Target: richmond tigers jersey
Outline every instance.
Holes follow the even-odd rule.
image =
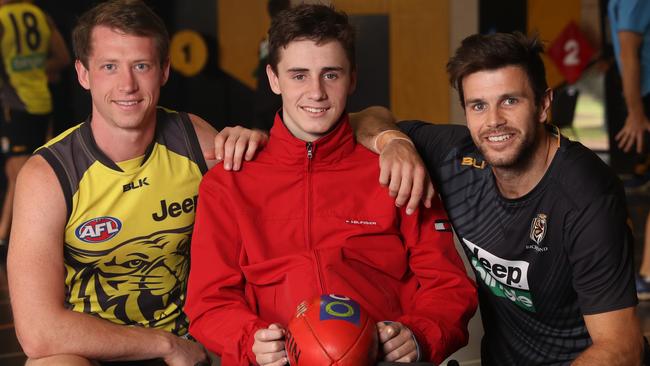
[[[480,308],[485,332],[482,342],[482,365],[567,365],[592,343],[582,315],[595,314],[633,306],[637,303],[633,279],[631,233],[626,223],[627,211],[623,190],[619,180],[598,157],[582,145],[557,135],[560,146],[546,174],[532,191],[519,199],[507,199],[500,194],[490,167],[473,143],[466,127],[408,122],[399,125],[413,139],[436,182],[455,231],[473,268],[479,287]]]
[[[50,44],[51,30],[46,15],[35,5],[28,3],[7,3],[0,6],[0,24],[2,31],[2,37],[0,41],[0,51],[3,63],[5,77],[9,83],[3,84],[2,96],[5,104],[13,108],[27,111],[32,114],[46,114],[52,111],[52,100],[48,86],[47,76],[45,70]]]
[[[187,332],[187,320],[181,309],[184,303],[189,264],[190,242],[197,200],[198,184],[207,168],[193,127],[186,114],[167,111],[159,108],[157,114],[157,127],[155,139],[146,152],[141,164],[130,162],[118,166],[105,156],[97,147],[88,121],[66,131],[37,151],[53,168],[62,186],[68,207],[64,249],[66,301],[71,310],[92,314],[119,324],[138,325],[163,329],[181,335]]]

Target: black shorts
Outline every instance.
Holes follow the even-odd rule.
[[[6,157],[25,155],[30,155],[39,147],[45,143],[49,123],[51,116],[50,114],[40,115],[36,115],[30,114],[25,111],[15,110],[6,110],[5,113],[0,113],[2,116],[0,131],[2,138],[0,142],[1,151]]]

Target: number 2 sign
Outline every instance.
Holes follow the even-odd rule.
[[[548,54],[570,85],[575,83],[580,77],[594,53],[594,51],[578,27],[574,22],[570,22],[553,42],[548,50]]]

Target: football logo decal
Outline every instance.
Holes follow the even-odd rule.
[[[97,243],[106,241],[117,235],[121,229],[122,225],[121,221],[116,218],[108,216],[104,216],[102,217],[94,218],[87,221],[78,226],[75,232],[76,237],[81,240],[88,243]]]
[[[545,214],[539,213],[533,220],[531,224],[530,239],[539,244],[543,241],[546,233],[547,223],[547,217]]]
[[[359,304],[355,301],[347,297],[338,295],[331,294],[329,295],[322,295],[320,305],[320,320],[343,320],[354,324],[358,326],[360,319],[360,311]]]

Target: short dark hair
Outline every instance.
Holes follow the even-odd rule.
[[[348,16],[343,12],[335,10],[333,7],[319,4],[302,4],[280,12],[273,19],[268,33],[269,43],[269,53],[268,60],[273,70],[277,75],[277,64],[279,63],[280,49],[285,47],[293,41],[306,39],[321,44],[333,40],[338,41],[344,49],[352,70],[356,69],[355,60],[355,30],[348,21]]]
[[[447,69],[450,83],[458,92],[461,104],[464,109],[465,105],[462,83],[464,77],[476,72],[488,70],[494,70],[509,66],[517,66],[522,68],[528,76],[529,82],[534,93],[536,105],[540,104],[548,86],[546,79],[544,64],[541,55],[545,50],[538,36],[528,37],[518,31],[513,33],[496,33],[487,35],[477,34],[465,38],[447,64]]]
[[[104,26],[130,35],[150,37],[154,40],[161,65],[169,59],[169,36],[162,19],[141,0],[112,0],[99,4],[82,15],[72,33],[73,46],[75,57],[81,61],[85,67],[88,67],[88,59],[92,51],[92,32],[96,26]]]
[[[268,12],[269,15],[271,19],[273,18],[279,13],[284,10],[288,9],[291,5],[291,1],[289,0],[268,0],[267,8]]]

